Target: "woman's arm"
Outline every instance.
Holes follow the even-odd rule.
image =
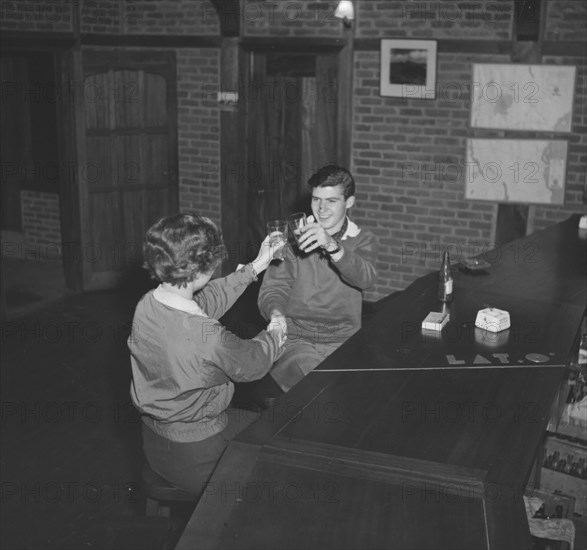
[[[255,337],[251,339],[242,339],[226,329],[218,322],[210,321],[211,325],[206,328],[209,345],[211,350],[210,360],[232,380],[238,382],[246,382],[256,380],[263,377],[270,369],[275,361],[279,357],[285,337],[278,327],[269,326],[267,330],[263,330]]]
[[[231,307],[249,284],[263,271],[268,267],[273,258],[275,253],[283,248],[284,243],[271,243],[268,235],[261,244],[257,258],[247,265],[226,277],[212,281],[194,296],[195,301],[208,316],[216,319],[222,317],[227,310]]]
[[[204,288],[194,295],[194,300],[207,315],[212,318],[217,319],[223,316],[225,312],[229,310],[251,282],[256,279],[256,275],[251,264],[247,265],[223,278],[216,279],[208,283]]]

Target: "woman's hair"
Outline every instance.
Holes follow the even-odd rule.
[[[333,165],[328,165],[323,167],[313,174],[308,181],[309,188],[326,187],[341,185],[343,189],[343,195],[345,199],[347,199],[355,194],[355,183],[353,177],[349,171],[339,166]]]
[[[148,270],[152,278],[159,281],[182,287],[199,275],[213,272],[225,257],[225,249],[219,229],[209,218],[193,213],[184,213],[162,218],[149,228],[146,233],[143,245],[144,267]]]

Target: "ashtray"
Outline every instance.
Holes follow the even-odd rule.
[[[492,266],[490,263],[482,259],[478,259],[474,258],[475,259],[468,259],[462,260],[462,265],[464,269],[474,272],[477,271],[482,271]]]

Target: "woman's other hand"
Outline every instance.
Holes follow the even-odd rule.
[[[277,316],[272,318],[266,330],[272,335],[275,341],[279,347],[283,346],[287,338],[287,324],[283,316]]]

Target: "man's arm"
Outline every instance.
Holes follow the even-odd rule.
[[[259,292],[258,301],[258,306],[261,313],[266,319],[270,319],[277,314],[285,315],[290,293],[297,275],[297,260],[289,249],[286,246],[285,253],[285,258],[282,262],[270,265],[266,272]]]
[[[364,231],[356,238],[360,239],[354,250],[345,247],[345,240],[339,243],[341,250],[340,252],[331,256],[331,264],[339,273],[342,279],[347,283],[362,290],[364,290],[374,285],[376,280],[376,270],[375,265],[377,257],[377,244],[374,235],[369,232]]]

